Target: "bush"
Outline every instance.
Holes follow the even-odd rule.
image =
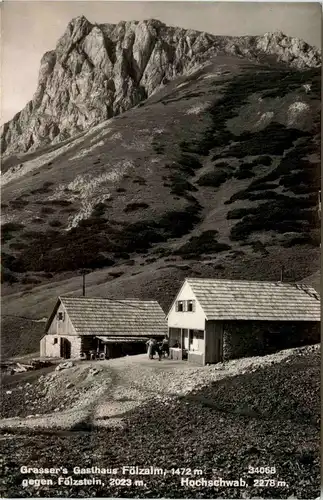
[[[284,197],[286,199],[277,200],[270,202],[263,203],[249,210],[247,215],[231,229],[231,234],[230,236],[232,240],[245,240],[252,232],[259,231],[275,231],[280,233],[289,232],[295,232],[300,233],[307,232],[312,227],[314,228],[318,223],[317,219],[318,217],[316,208],[308,208],[312,202],[310,199],[300,201],[300,203],[295,204],[295,198]]]
[[[23,224],[14,222],[7,222],[2,225],[1,228],[2,233],[11,232],[16,232],[21,230],[25,227]]]
[[[35,189],[30,191],[31,194],[47,194],[51,192],[52,190],[47,186],[43,186],[43,187]],[[37,175],[37,173],[36,173],[32,175]]]
[[[139,202],[135,203],[130,203],[125,207],[124,212],[128,213],[129,212],[135,211],[141,209],[146,209],[150,206],[146,203],[142,202]]]
[[[47,206],[41,207],[41,211],[40,209],[41,214],[46,215],[52,214],[55,213],[55,209],[52,208]]]
[[[119,253],[115,253],[113,257],[116,259],[123,259],[125,260],[130,259],[130,255],[128,253],[124,252],[117,252]]]
[[[254,161],[254,164],[261,164],[265,166],[270,166],[272,163],[272,158],[270,156],[266,155],[262,156],[259,156],[257,160]]]
[[[24,228],[24,225],[19,223],[11,222],[7,222],[9,223],[4,223],[1,228],[1,239],[2,243],[5,243],[10,240],[14,237],[13,233],[17,232]]]
[[[297,129],[288,128],[281,124],[272,122],[264,129],[253,133],[249,132],[245,132],[239,136],[240,143],[231,147],[225,154],[225,156],[230,157],[241,158],[252,155],[252,156],[261,155],[264,151],[268,155],[281,155],[294,144],[292,143],[301,137],[308,136],[311,134]]]
[[[92,216],[92,217],[97,218],[102,216],[105,214],[106,206],[103,202],[97,204],[93,207]]]
[[[1,283],[6,283],[11,284],[16,283],[19,281],[13,272],[5,268],[3,268],[1,274]]]
[[[170,188],[171,186],[171,193],[176,195],[177,196],[183,196],[188,192],[186,191],[196,192],[197,190],[198,189],[185,179],[182,173],[177,173],[170,176],[169,179],[171,183]]]
[[[20,199],[13,200],[9,202],[10,206],[12,209],[21,210],[25,208],[29,203],[27,200],[24,200],[20,198]]]
[[[236,219],[241,219],[249,213],[249,209],[245,208],[238,208],[240,209],[235,209],[233,210],[228,212],[227,216],[227,220]]]
[[[255,175],[252,171],[246,170],[240,168],[233,174],[233,178],[234,177],[238,179],[245,179],[254,177]]]
[[[232,177],[232,174],[227,172],[223,170],[214,170],[214,171],[203,175],[199,178],[197,182],[199,186],[215,187],[219,187],[225,182]]]
[[[50,201],[51,204],[59,206],[66,207],[72,204],[72,202],[67,200],[61,200],[57,199],[55,200],[55,199]]]
[[[215,230],[204,231],[201,235],[195,237],[191,237],[188,242],[181,246],[178,250],[174,252],[174,255],[185,255],[194,256],[203,254],[208,253],[219,252],[227,250],[231,248],[229,245],[222,243],[217,242],[214,237],[218,232]]]
[[[10,249],[17,250],[21,250],[26,248],[27,247],[26,243],[24,243],[19,241],[17,242],[13,242],[9,244]]]
[[[123,275],[124,273],[120,271],[116,271],[114,272],[110,272],[109,275],[110,276],[115,279]]]
[[[134,182],[132,183],[137,183],[137,184],[145,186],[146,184],[147,186],[147,181],[142,177],[138,177],[132,181]]]
[[[54,227],[60,227],[62,226],[62,222],[56,219],[53,220],[49,222],[49,226]]]

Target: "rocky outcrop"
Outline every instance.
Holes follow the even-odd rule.
[[[1,149],[3,154],[8,155],[19,152],[31,151],[51,143],[57,143],[129,109],[148,97],[162,85],[172,79],[185,73],[196,66],[219,54],[225,54],[254,59],[270,56],[295,68],[318,67],[321,63],[319,51],[300,40],[288,37],[281,33],[268,33],[263,36],[228,37],[211,35],[203,32],[168,27],[156,19],[138,22],[121,22],[117,25],[107,24],[92,24],[82,15],[74,19],[69,23],[64,34],[59,40],[55,50],[45,53],[41,61],[38,86],[32,100],[9,122],[4,125],[1,132]]]

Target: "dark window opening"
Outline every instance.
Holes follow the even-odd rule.
[[[195,309],[195,301],[191,300],[187,301],[187,311],[189,312],[193,312]]]
[[[178,301],[177,304],[177,311],[179,312],[183,312],[184,310],[184,305],[183,301]]]

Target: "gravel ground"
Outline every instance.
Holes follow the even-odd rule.
[[[6,472],[2,497],[50,496],[63,497],[81,497],[194,498],[314,498],[319,496],[319,428],[320,410],[319,389],[320,351],[317,345],[264,357],[261,362],[255,358],[199,369],[176,363],[128,359],[118,360],[109,363],[112,383],[105,390],[92,412],[92,419],[86,419],[71,430],[4,430],[2,435],[3,463]],[[172,467],[201,469],[203,478],[244,479],[248,487],[196,487],[181,485],[180,475],[169,473],[164,476],[152,475],[141,477],[147,485],[110,484],[109,476],[96,474],[76,476],[74,478],[94,477],[103,481],[105,485],[33,486],[22,488],[22,479],[48,476],[27,476],[19,471],[22,464],[31,467],[66,467],[70,473],[75,466],[88,467],[156,466],[170,471]],[[276,471],[270,475],[248,472],[248,466],[276,467]],[[97,427],[100,411],[102,421],[122,419],[122,429],[112,425],[107,428]],[[255,485],[254,479],[275,480],[275,486],[269,484]],[[117,478],[137,480],[139,476],[123,476],[119,470]],[[116,405],[109,414],[108,400]],[[57,482],[57,475],[51,478]]]

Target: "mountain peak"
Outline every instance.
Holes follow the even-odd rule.
[[[31,102],[7,124],[3,128],[1,139],[2,153],[9,154],[33,150],[50,143],[57,143],[131,108],[154,93],[163,83],[185,74],[198,65],[209,61],[212,57],[222,54],[254,60],[268,56],[297,69],[321,66],[320,52],[299,39],[288,37],[281,32],[271,33],[256,37],[249,36],[245,37],[218,36],[192,30],[169,27],[157,19],[149,19],[141,21],[123,21],[117,24],[91,24],[83,14],[71,20],[54,51],[47,52],[42,58],[37,89]]]

